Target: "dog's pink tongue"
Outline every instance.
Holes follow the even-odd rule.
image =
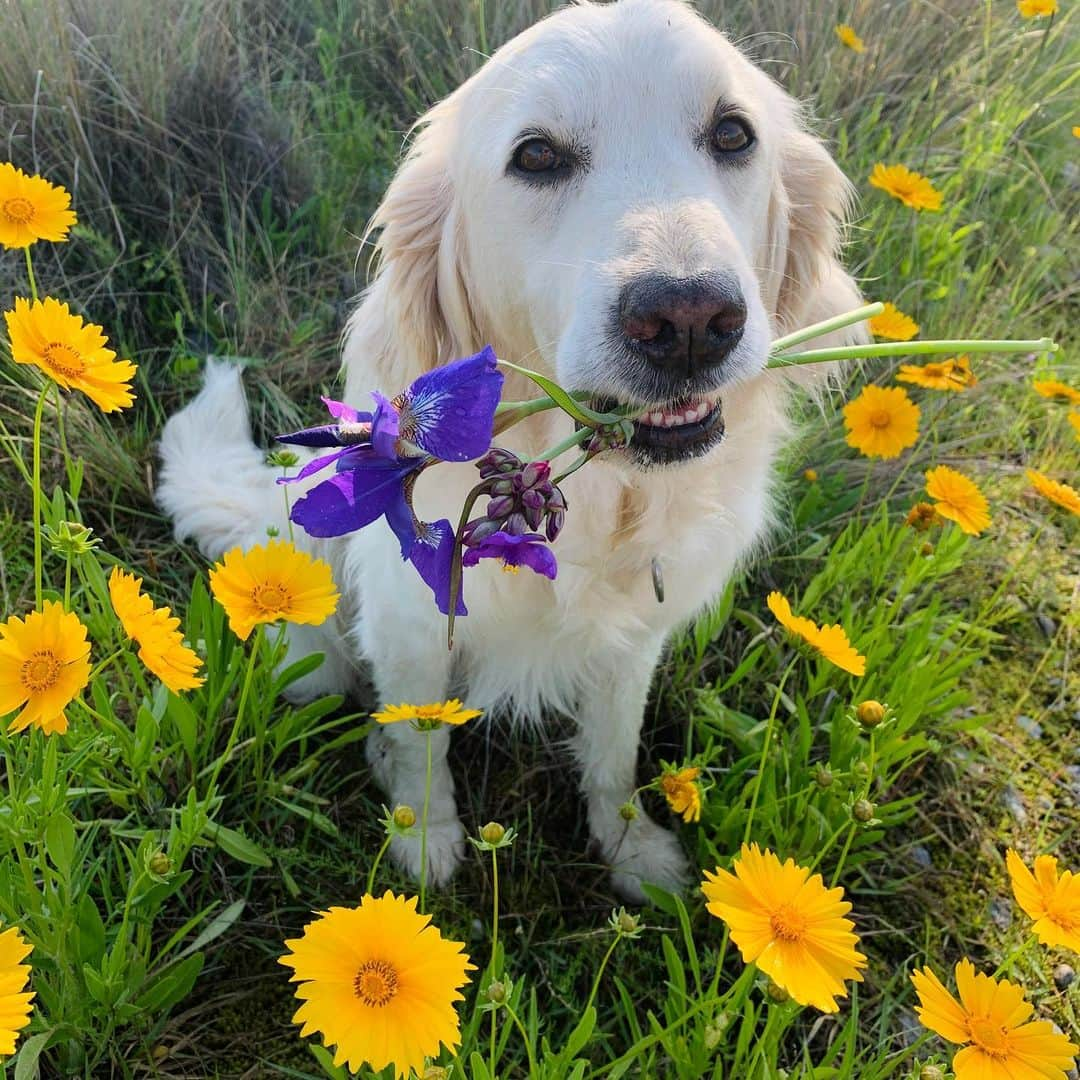
[[[664,409],[648,411],[636,419],[639,424],[656,427],[670,427],[683,426],[701,421],[709,414],[711,407],[707,400],[687,405],[678,410],[668,410]]]

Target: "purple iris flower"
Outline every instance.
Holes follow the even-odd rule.
[[[531,533],[516,535],[501,530],[484,538],[474,545],[466,548],[462,561],[463,566],[474,566],[483,558],[497,558],[502,560],[505,569],[515,571],[522,566],[527,566],[535,572],[554,581],[557,571],[556,558],[541,535]]]
[[[433,592],[441,612],[448,613],[455,536],[448,519],[428,523],[419,520],[412,509],[412,490],[419,471],[438,460],[463,461],[485,454],[491,443],[495,410],[500,398],[503,379],[493,351],[487,346],[483,351],[421,376],[393,401],[375,392],[376,412],[364,414],[338,401],[322,399],[336,422],[278,437],[280,442],[337,449],[306,464],[295,477],[281,478],[279,484],[303,479],[333,464],[336,474],[316,486],[294,504],[290,518],[315,537],[332,537],[355,531],[384,516],[400,542],[402,557],[410,561]],[[468,614],[459,594],[455,614]]]

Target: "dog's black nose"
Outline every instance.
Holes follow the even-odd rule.
[[[626,284],[620,294],[619,319],[623,334],[632,347],[657,367],[689,379],[704,369],[721,364],[740,340],[746,321],[746,306],[740,288],[731,278],[718,274],[705,274],[682,278],[651,274],[637,277]]]

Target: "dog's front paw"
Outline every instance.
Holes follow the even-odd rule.
[[[435,887],[442,886],[449,882],[464,854],[464,829],[458,818],[454,816],[440,821],[429,821],[427,831],[427,885]],[[404,837],[396,836],[391,840],[390,853],[395,863],[418,883],[421,876],[421,847],[420,828],[418,823],[414,836]]]
[[[612,866],[612,887],[622,897],[633,904],[642,904],[647,901],[641,887],[643,882],[656,885],[672,893],[682,892],[690,882],[689,863],[677,837],[673,832],[660,826],[642,813],[629,824],[617,847],[606,854]]]

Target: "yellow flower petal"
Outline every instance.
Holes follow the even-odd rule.
[[[840,42],[856,53],[860,54],[865,51],[865,44],[863,40],[855,31],[853,27],[847,24],[840,24],[835,27],[835,32]]]
[[[781,593],[774,591],[767,596],[767,606],[780,623],[790,632],[802,639],[823,657],[843,670],[860,677],[865,674],[866,660],[851,644],[843,628],[838,625],[824,625],[820,628],[810,619],[793,614],[789,602]]]
[[[385,706],[382,711],[371,714],[373,719],[382,724],[411,720],[427,725],[447,724],[457,726],[482,715],[482,711],[473,709],[465,709],[460,699],[451,699],[441,703],[414,705],[405,703]]]
[[[300,624],[320,625],[335,611],[339,597],[328,564],[297,549],[287,541],[271,540],[244,551],[238,547],[231,550],[209,571],[211,590],[215,598],[225,609],[231,629],[242,640],[246,640],[256,625],[284,621]]]
[[[680,770],[670,770],[662,775],[658,781],[660,789],[672,810],[676,813],[682,815],[683,821],[687,823],[700,821],[702,805],[702,792],[697,780],[702,770],[697,767],[688,767]]]
[[[1040,942],[1049,947],[1064,947],[1080,954],[1080,877],[1068,870],[1058,873],[1058,859],[1043,854],[1036,858],[1034,875],[1016,852],[1010,848],[1006,855],[1006,863],[1016,901],[1023,911],[1034,921],[1033,932]]]
[[[32,1003],[35,993],[25,991],[31,972],[30,966],[21,962],[32,952],[32,947],[25,942],[17,928],[12,927],[0,933],[0,1055],[9,1055],[14,1053],[19,1032],[29,1024],[33,1007]]]
[[[64,243],[68,238],[67,232],[76,222],[76,214],[70,210],[71,195],[61,186],[53,185],[38,175],[30,176],[9,162],[0,163],[0,246],[10,249],[25,248],[38,240]]]
[[[295,994],[303,1003],[292,1019],[301,1026],[301,1036],[321,1034],[325,1045],[336,1048],[335,1062],[357,1072],[365,1064],[377,1072],[391,1065],[396,1076],[423,1075],[426,1057],[436,1057],[442,1044],[453,1051],[461,1042],[455,1003],[464,999],[459,989],[469,982],[467,972],[474,969],[460,943],[444,939],[427,916],[416,913],[417,900],[397,897],[388,891],[380,899],[366,894],[357,908],[332,907],[306,926],[301,938],[285,941],[290,952],[278,961],[294,970],[290,981],[301,983]]]
[[[1036,491],[1045,498],[1070,511],[1074,514],[1080,516],[1080,492],[1066,484],[1057,482],[1041,473],[1034,470],[1028,469],[1025,474],[1029,482]]]
[[[851,911],[841,888],[826,889],[821,876],[788,860],[782,864],[773,852],[744,844],[729,873],[719,868],[713,873],[706,872],[701,888],[707,900],[707,911],[726,922],[745,962],[753,963],[801,1004],[813,1006],[825,1012],[837,1012],[837,997],[847,997],[846,981],[860,981],[868,959],[856,949],[859,943],[852,921],[845,916]]]
[[[21,707],[21,711],[9,724],[8,731],[19,732],[32,725],[40,728],[47,734],[66,732],[68,724],[65,709],[89,681],[90,670],[88,632],[76,615],[65,611],[59,602],[45,601],[41,612],[32,612],[23,619],[12,617],[0,626],[0,707],[4,716]]]
[[[81,391],[105,413],[132,406],[131,380],[137,369],[130,361],[116,361],[116,353],[106,347],[107,340],[100,326],[84,323],[83,319],[70,313],[68,306],[50,297],[32,302],[16,296],[14,309],[4,313],[14,361],[35,366],[64,389]]]
[[[921,365],[901,365],[896,377],[898,381],[920,386],[924,388],[959,392],[976,385],[977,380],[971,371],[969,358],[965,355],[954,358],[932,362]]]
[[[1066,383],[1056,380],[1037,380],[1032,382],[1032,387],[1038,395],[1051,399],[1061,399],[1080,406],[1080,391]]]
[[[938,211],[941,207],[943,197],[927,177],[900,164],[887,166],[879,162],[873,168],[869,181],[871,185],[883,190],[909,207],[918,210]]]
[[[1053,16],[1058,10],[1057,0],[1017,0],[1017,8],[1021,16],[1026,19]]]
[[[912,339],[919,331],[919,326],[911,317],[902,312],[892,302],[886,302],[882,312],[868,320],[869,329],[874,336],[896,340],[904,341]]]
[[[940,466],[925,473],[927,494],[934,500],[934,508],[939,515],[956,523],[966,534],[977,535],[989,527],[991,521],[987,501],[973,481],[962,474],[946,466]]]
[[[904,450],[915,444],[919,431],[920,409],[902,388],[885,388],[868,383],[856,399],[844,406],[843,411],[847,443],[868,457],[885,459],[897,457]]]

